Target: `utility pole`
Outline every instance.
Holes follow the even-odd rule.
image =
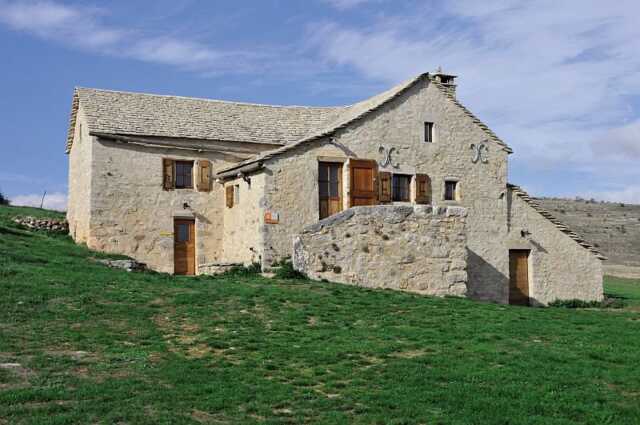
[[[41,210],[43,207],[44,200],[46,195],[46,190],[45,190],[42,197],[40,207]]]

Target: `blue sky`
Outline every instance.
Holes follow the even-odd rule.
[[[510,158],[510,181],[522,185],[535,195],[594,197],[598,199],[640,203],[640,24],[640,1],[607,2],[586,0],[422,1],[381,0],[223,1],[158,0],[154,1],[0,1],[0,53],[3,59],[0,69],[0,190],[19,204],[38,203],[43,190],[48,190],[47,206],[64,209],[67,186],[67,159],[64,147],[73,86],[82,86],[277,104],[338,105],[359,101],[411,76],[440,67],[459,76],[458,97],[516,151]]]

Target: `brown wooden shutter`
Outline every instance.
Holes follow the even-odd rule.
[[[379,172],[378,175],[379,180],[378,189],[379,187],[378,198],[379,202],[391,202],[392,198],[392,174],[388,172]]]
[[[415,181],[416,179],[416,197],[415,202],[418,204],[427,204],[431,203],[431,181],[428,175],[424,174],[416,174]]]
[[[197,190],[202,192],[202,191],[206,192],[210,190],[210,160],[198,160],[198,171]]]
[[[226,201],[226,205],[228,208],[232,208],[234,204],[234,186],[232,185],[228,185],[225,189]]]
[[[174,160],[163,158],[163,190],[172,190],[174,187]]]

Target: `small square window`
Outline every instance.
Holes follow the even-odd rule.
[[[424,125],[424,141],[427,143],[433,143],[433,137],[434,123],[430,122],[425,122]]]
[[[193,186],[192,172],[193,168],[193,161],[175,161],[175,188],[192,188]]]
[[[394,174],[392,178],[392,200],[398,202],[410,202],[410,188],[411,176],[408,175]]]
[[[458,182],[456,181],[445,181],[445,189],[444,200],[451,201],[459,200],[458,199],[457,192],[458,186]]]

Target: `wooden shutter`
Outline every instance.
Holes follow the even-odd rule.
[[[174,160],[164,158],[163,161],[163,190],[172,190],[174,187],[174,180],[175,182],[174,173]]]
[[[206,192],[210,190],[210,160],[198,160],[198,171],[197,190],[202,192]]]
[[[379,180],[379,184],[378,188],[379,188],[378,198],[379,202],[391,202],[392,198],[392,174],[388,172],[379,172],[378,175]]]
[[[228,208],[232,208],[234,204],[234,186],[232,185],[228,185],[225,189],[226,201],[226,205]]]
[[[429,204],[431,201],[431,181],[428,175],[424,174],[416,174],[416,197],[415,202],[418,204]]]
[[[377,204],[378,193],[377,162],[372,160],[352,159],[349,161],[350,175],[350,193],[349,206],[373,205]]]

